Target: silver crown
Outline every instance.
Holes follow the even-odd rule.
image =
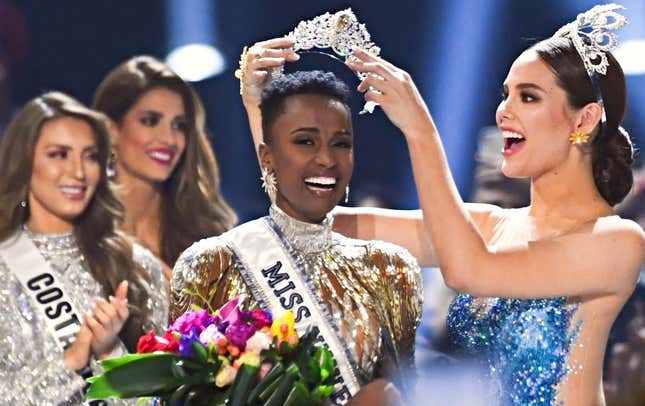
[[[360,23],[350,7],[332,14],[327,12],[310,20],[300,22],[288,35],[295,42],[293,47],[294,51],[309,50],[313,48],[330,49],[339,57],[349,61],[355,62],[359,59],[352,54],[352,50],[359,48],[375,56],[379,56],[380,48],[371,41],[371,37],[364,24]],[[377,104],[369,100],[359,114],[372,113]],[[370,73],[354,71],[360,80],[365,79]],[[273,79],[282,73],[282,68],[271,72]],[[336,58],[336,56],[324,53]]]
[[[332,14],[328,12],[307,21],[302,21],[287,35],[295,41],[293,48],[295,51],[308,50],[313,48],[330,49],[337,55],[348,60],[358,59],[351,54],[352,50],[359,48],[376,56],[380,54],[380,48],[371,41],[371,37],[364,24],[359,23],[350,7]],[[361,80],[368,75],[361,72],[357,74]]]
[[[576,49],[583,61],[587,72],[590,77],[595,73],[605,75],[609,63],[606,54],[615,48],[618,42],[616,34],[609,31],[617,29],[623,26],[627,23],[627,19],[616,11],[624,8],[623,6],[612,3],[610,4],[595,6],[584,13],[579,14],[575,20],[559,29],[554,35],[554,37],[567,37],[571,39]]]

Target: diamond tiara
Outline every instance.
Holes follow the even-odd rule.
[[[353,49],[359,48],[376,56],[380,54],[380,48],[371,41],[371,37],[364,24],[360,24],[350,7],[332,14],[328,12],[309,20],[300,22],[287,36],[296,41],[293,47],[294,51],[309,50],[313,48],[330,49],[337,55],[348,60],[358,60],[351,53]],[[367,75],[366,73],[356,72],[360,79],[364,79]]]
[[[560,28],[552,37],[566,37],[570,38],[583,61],[587,72],[591,78],[595,74],[605,75],[609,63],[606,54],[615,48],[618,42],[616,34],[609,31],[618,29],[627,23],[627,19],[616,11],[625,8],[620,5],[612,3],[605,5],[598,5],[583,13],[579,14],[574,21]]]

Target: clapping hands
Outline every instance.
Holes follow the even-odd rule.
[[[73,344],[64,352],[64,363],[72,370],[78,371],[88,364],[91,354],[100,359],[106,358],[118,343],[118,335],[129,315],[127,295],[128,287],[127,281],[123,281],[118,286],[114,295],[107,300],[100,298],[95,299],[91,310],[85,313],[81,327]]]

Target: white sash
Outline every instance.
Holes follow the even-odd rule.
[[[21,231],[19,231],[4,241],[0,242],[0,255],[10,270],[22,284],[24,289],[31,297],[45,321],[48,331],[56,340],[63,350],[73,343],[80,328],[81,322],[73,303],[66,294],[61,283],[55,280],[55,275],[50,266],[29,238]]]
[[[312,324],[320,329],[318,340],[329,348],[336,363],[335,380],[335,389],[330,398],[334,404],[343,405],[360,390],[359,382],[342,340],[335,329],[326,319],[322,309],[322,304],[315,293],[308,287],[304,275],[304,271],[287,249],[271,225],[268,219],[264,218],[245,223],[221,235],[235,253],[240,263],[240,272],[256,298],[263,307],[268,307],[275,315],[291,309],[296,317],[296,329],[300,335],[304,334],[308,326]]]

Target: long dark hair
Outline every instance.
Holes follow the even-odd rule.
[[[94,100],[94,108],[106,114],[118,125],[129,110],[145,93],[154,88],[165,88],[177,93],[182,97],[187,118],[186,148],[177,166],[167,181],[163,184],[160,222],[161,226],[161,258],[168,264],[172,266],[182,251],[196,241],[209,236],[218,235],[233,227],[237,221],[237,217],[220,193],[220,177],[216,159],[208,140],[205,128],[205,113],[202,103],[193,88],[162,62],[150,56],[138,56],[130,59],[118,66],[108,74],[98,88]]]
[[[100,166],[100,176],[95,192],[83,213],[73,220],[73,230],[76,240],[94,278],[102,287],[106,297],[114,292],[121,281],[129,280],[128,297],[130,316],[122,332],[129,337],[137,337],[143,333],[142,328],[143,321],[146,317],[148,295],[145,285],[148,279],[147,274],[133,260],[131,243],[116,227],[123,219],[124,208],[114,194],[107,176],[106,170],[110,149],[110,140],[105,116],[88,108],[69,96],[59,92],[49,92],[28,102],[17,114],[9,125],[0,144],[0,229],[0,240],[5,240],[30,218],[29,207],[20,204],[27,196],[33,169],[34,149],[45,123],[63,117],[71,117],[82,120],[91,126],[97,146]]]
[[[602,197],[612,206],[622,201],[633,185],[633,176],[631,166],[633,162],[633,145],[627,133],[620,127],[626,111],[626,86],[624,74],[619,64],[611,53],[607,52],[608,65],[606,75],[595,74],[602,94],[607,121],[595,133],[590,145],[594,182]],[[569,38],[549,38],[531,47],[555,74],[559,86],[566,92],[569,104],[575,109],[579,109],[590,103],[597,101],[596,93],[581,58],[572,42]]]

